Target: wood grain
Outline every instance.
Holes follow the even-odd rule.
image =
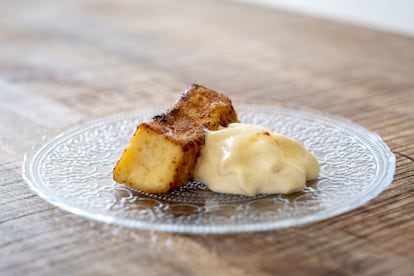
[[[257,275],[413,275],[414,265],[414,39],[333,22],[234,2],[177,0],[171,1],[92,1],[37,1],[4,1],[0,3],[0,275],[9,275]],[[230,235],[184,235],[134,230],[92,222],[60,210],[43,201],[31,191],[21,178],[21,166],[24,154],[46,135],[51,135],[88,120],[150,105],[168,106],[190,83],[199,83],[227,94],[236,103],[258,103],[272,105],[304,106],[346,117],[381,135],[397,157],[397,166],[394,180],[390,187],[374,200],[356,210],[322,222],[284,230]]]

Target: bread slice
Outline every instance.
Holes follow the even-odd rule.
[[[115,181],[148,193],[166,193],[183,185],[193,177],[194,168],[202,146],[204,145],[205,129],[214,130],[234,122],[238,122],[237,114],[232,105],[231,100],[227,97],[203,86],[194,84],[190,87],[172,107],[164,113],[155,116],[147,122],[140,124],[128,145],[114,169],[113,176]]]

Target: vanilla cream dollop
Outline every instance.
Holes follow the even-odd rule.
[[[320,170],[319,165],[315,157],[310,153],[299,143],[285,136],[276,134],[261,126],[235,123],[219,130],[206,132],[205,144],[202,149],[195,168],[195,179],[204,183],[213,191],[223,193],[250,195],[254,195],[262,193],[281,193],[286,194],[302,190],[306,187],[306,181],[316,179]]]

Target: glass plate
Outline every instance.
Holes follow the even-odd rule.
[[[259,124],[298,140],[316,156],[321,166],[321,172],[317,181],[309,182],[307,188],[302,192],[289,195],[260,195],[252,197],[215,193],[208,190],[202,183],[190,182],[180,189],[165,195],[156,195],[148,194],[116,184],[112,179],[112,170],[138,124],[160,112],[159,108],[147,108],[131,114],[123,114],[94,121],[74,128],[50,140],[26,154],[23,166],[23,177],[34,191],[48,202],[70,212],[96,220],[135,228],[177,232],[202,233],[222,233],[267,230],[294,226],[322,220],[340,214],[358,207],[375,197],[391,183],[395,169],[395,157],[379,136],[345,119],[307,110],[297,110],[279,107],[248,105],[237,106],[240,121],[246,123]]]

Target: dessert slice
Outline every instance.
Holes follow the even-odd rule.
[[[216,130],[220,127],[226,127],[229,123],[238,122],[237,115],[229,98],[205,87],[193,84],[172,107],[164,113],[154,117],[147,122],[140,124],[128,145],[114,169],[113,176],[116,182],[150,193],[166,193],[183,185],[192,178],[196,162],[205,138],[204,129]]]

